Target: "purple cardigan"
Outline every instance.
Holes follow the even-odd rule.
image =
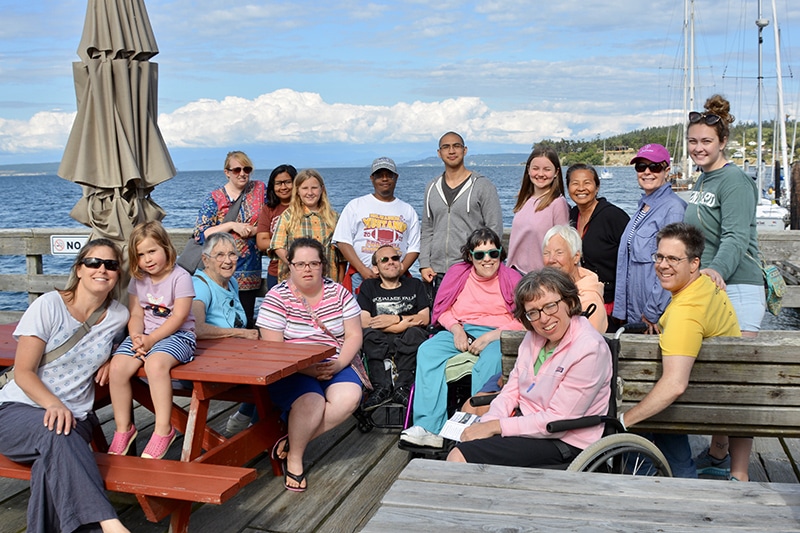
[[[472,263],[460,262],[450,267],[447,271],[438,290],[433,309],[431,324],[436,325],[441,314],[450,309],[463,289],[473,267]],[[509,313],[513,314],[514,308],[514,294],[515,288],[522,276],[519,272],[501,263],[498,274],[501,293]]]

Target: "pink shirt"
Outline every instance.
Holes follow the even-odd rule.
[[[439,323],[449,330],[452,325],[458,323],[492,327],[503,330],[518,330],[523,329],[522,325],[514,319],[513,315],[508,310],[506,304],[501,294],[499,280],[497,274],[491,278],[483,278],[477,275],[472,268],[470,273],[462,290],[451,307],[439,316]]]
[[[569,210],[565,197],[559,196],[549,206],[540,211],[535,211],[541,199],[531,197],[514,216],[510,235],[508,255],[506,263],[509,267],[514,266],[525,273],[540,269],[544,266],[542,250],[544,236],[554,225],[569,225]]]
[[[534,364],[546,339],[529,331],[520,345],[518,358],[508,380],[486,414],[481,417],[482,421],[499,420],[502,436],[519,436],[535,438],[555,438],[582,449],[602,438],[603,424],[554,434],[547,433],[546,426],[550,422],[587,416],[607,414],[610,391],[609,387],[612,371],[611,353],[605,340],[583,316],[573,316],[569,328],[551,356],[540,367],[538,374],[534,374]],[[513,410],[519,406],[523,416],[513,416]]]

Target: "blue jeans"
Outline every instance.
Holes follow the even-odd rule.
[[[360,273],[354,272],[351,276],[352,293],[355,295],[357,292],[360,286],[363,282],[363,278]]]
[[[692,457],[691,449],[687,435],[677,434],[673,434],[652,433],[643,435],[653,442],[661,450],[668,462],[672,471],[673,477],[688,478],[698,478],[696,467]]]

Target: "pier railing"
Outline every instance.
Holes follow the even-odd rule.
[[[44,274],[42,257],[51,254],[51,235],[67,235],[88,237],[90,230],[81,228],[25,228],[23,229],[0,229],[0,256],[19,256],[26,264],[26,273],[0,273],[0,292],[23,292],[28,293],[30,301],[56,287],[62,287],[66,284],[67,274]],[[784,298],[784,307],[800,308],[800,230],[787,231],[764,232],[759,235],[760,248],[765,259],[780,266],[789,285],[788,295]],[[191,228],[168,229],[172,241],[180,253],[191,234]],[[8,311],[0,311],[0,323],[17,320],[25,309]],[[506,229],[505,241],[506,243],[509,229]]]

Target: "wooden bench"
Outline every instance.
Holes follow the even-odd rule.
[[[255,469],[249,468],[216,465],[203,463],[145,459],[132,456],[115,456],[95,451],[95,458],[107,490],[125,493],[135,494],[148,520],[158,522],[173,512],[174,506],[170,505],[171,500],[217,504],[222,504],[231,498],[244,486],[256,479],[257,473]],[[17,463],[0,454],[0,477],[29,480],[31,468],[30,464]]]
[[[764,331],[756,338],[713,338],[705,340],[693,368],[688,389],[667,409],[635,426],[635,430],[696,434],[717,434],[764,437],[800,437],[800,331]],[[622,334],[618,373],[624,382],[620,408],[626,412],[647,394],[661,375],[661,358],[657,336]],[[503,332],[501,338],[504,372],[508,373],[513,367],[523,332]]]

